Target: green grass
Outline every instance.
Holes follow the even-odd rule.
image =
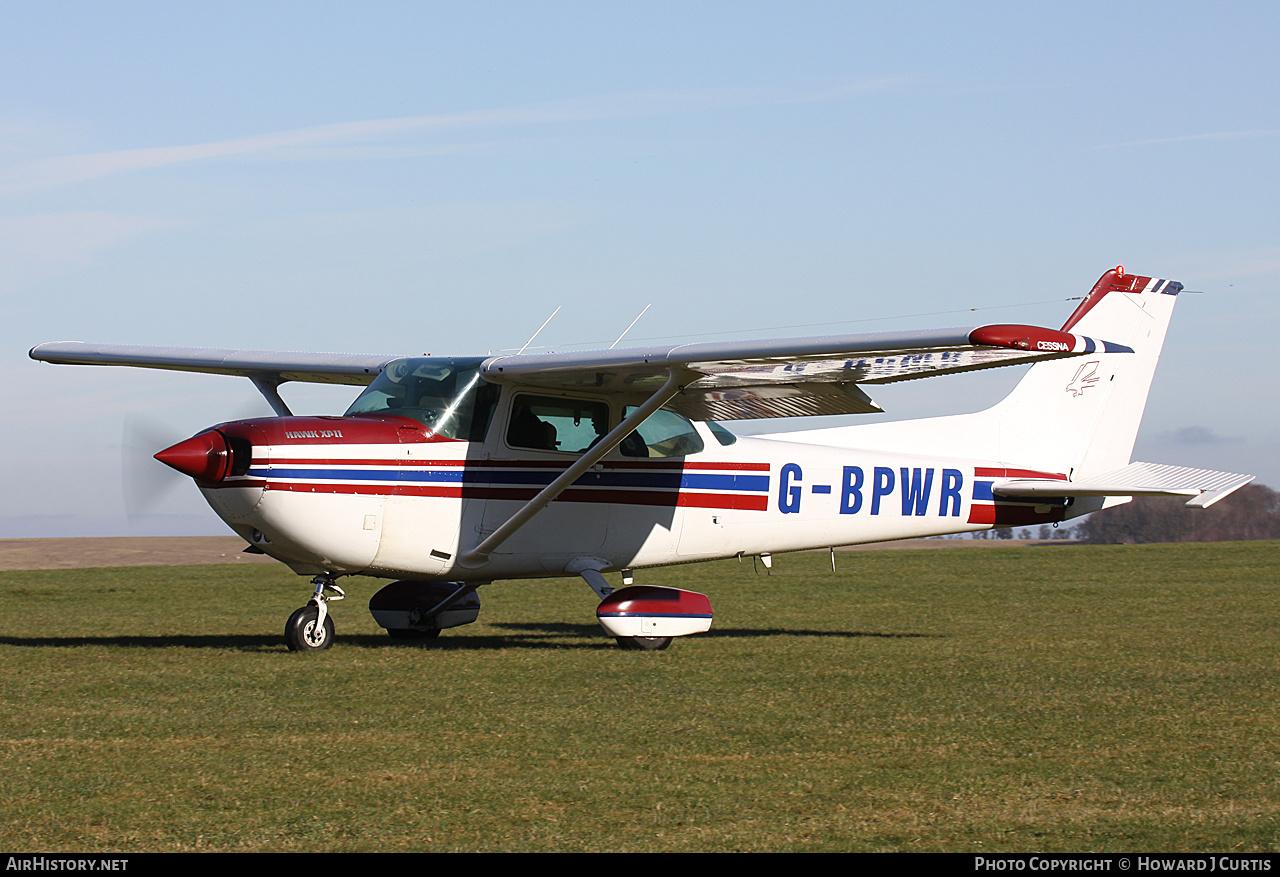
[[[708,592],[718,613],[712,633],[677,641],[666,653],[622,652],[594,624],[594,598],[580,580],[502,582],[485,590],[480,623],[446,632],[433,646],[396,644],[378,630],[363,605],[377,583],[346,580],[351,598],[335,606],[339,642],[325,654],[290,654],[283,648],[283,621],[310,593],[306,580],[273,566],[102,569],[0,573],[0,849],[54,851],[233,850],[608,850],[1280,851],[1280,707],[1277,681],[1280,542],[1194,545],[944,549],[841,554],[839,574],[824,572],[825,554],[778,557],[772,578],[732,562],[640,572],[638,581]]]

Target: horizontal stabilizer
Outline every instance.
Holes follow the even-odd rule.
[[[993,485],[992,492],[995,496],[1013,498],[1107,496],[1179,496],[1192,497],[1185,505],[1194,508],[1206,508],[1253,480],[1254,476],[1170,465],[1136,462],[1125,467],[1082,481],[1073,482],[1043,479],[1017,479]]]

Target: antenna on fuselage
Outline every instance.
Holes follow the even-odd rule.
[[[652,305],[650,302],[639,314],[618,337],[608,349],[612,350],[633,327]]]
[[[550,322],[562,307],[557,307],[553,312],[535,332],[520,350],[518,351],[517,356],[523,353],[537,337],[545,326]]]

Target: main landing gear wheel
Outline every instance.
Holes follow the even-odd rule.
[[[423,641],[436,639],[440,633],[440,629],[422,630],[408,628],[402,629],[392,628],[388,628],[387,632],[392,639],[403,641]]]
[[[671,643],[673,637],[615,637],[617,643],[623,650],[631,650],[654,651],[667,649]]]
[[[317,651],[331,648],[335,635],[335,627],[331,616],[326,614],[323,623],[318,623],[319,611],[315,605],[309,604],[296,610],[288,619],[285,630],[285,638],[290,651]]]

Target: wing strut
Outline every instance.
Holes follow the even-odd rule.
[[[481,566],[487,561],[490,553],[526,524],[562,492],[617,446],[645,420],[680,392],[682,371],[673,366],[667,368],[667,378],[663,386],[603,438],[586,452],[572,465],[475,547],[460,556],[459,565],[470,567]]]
[[[278,417],[292,416],[292,412],[279,394],[278,386],[285,381],[278,375],[272,374],[252,373],[247,376],[264,397]]]

